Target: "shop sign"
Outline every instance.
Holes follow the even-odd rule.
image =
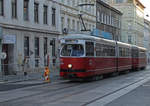
[[[3,38],[3,44],[15,44],[16,42],[16,36],[14,35],[4,35]]]

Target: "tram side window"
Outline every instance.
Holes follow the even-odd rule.
[[[119,47],[119,56],[124,57],[129,57],[131,53],[130,49],[128,48]]]
[[[94,43],[92,42],[86,42],[86,56],[94,56]]]
[[[96,43],[96,56],[101,56],[103,51],[102,44]]]
[[[140,58],[145,58],[146,56],[146,52],[144,51],[140,51]]]
[[[96,43],[96,56],[115,56],[115,47],[110,45],[107,45]]]
[[[138,50],[139,49],[132,49],[132,57],[135,58],[139,57]]]

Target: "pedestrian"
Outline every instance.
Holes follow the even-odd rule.
[[[27,80],[28,79],[27,66],[27,58],[25,57],[23,61],[23,70],[24,76],[24,80]]]

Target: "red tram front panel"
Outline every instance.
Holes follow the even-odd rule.
[[[81,78],[84,77],[90,76],[91,75],[90,73],[92,72],[87,72],[87,70],[93,70],[92,66],[89,66],[88,63],[88,58],[87,60],[84,56],[84,58],[70,57],[62,57],[61,60],[60,72],[60,76],[65,78],[72,77],[80,78],[81,76]],[[70,65],[72,66],[69,66]]]
[[[78,58],[70,58],[62,57],[61,60],[60,72],[60,76],[66,78],[70,77],[81,78],[88,77],[96,75],[107,74],[105,73],[115,72],[116,70],[116,58],[95,58],[91,57],[90,59],[90,57]],[[69,65],[72,65],[72,67],[69,67]]]

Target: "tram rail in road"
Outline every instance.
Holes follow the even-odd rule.
[[[37,98],[49,98],[46,100],[41,100],[45,102],[43,103],[49,103],[47,104],[51,105],[51,103],[58,103],[64,100],[69,101],[74,99],[71,98],[81,97],[77,99],[79,100],[73,100],[78,104],[80,100],[81,99],[89,97],[88,98],[89,99],[82,100],[84,101],[80,104],[78,105],[83,106],[92,106],[95,104],[104,104],[104,105],[112,101],[129,92],[142,84],[147,81],[150,80],[150,72],[148,71],[138,71],[140,72],[131,73],[123,75],[117,77],[113,77],[98,81],[95,81],[86,83],[74,82],[74,83],[66,81],[55,83],[51,85],[52,84],[47,84],[38,86],[23,88],[10,91],[4,93],[1,92],[0,94],[2,94],[0,97],[1,98],[2,98],[4,94],[6,98],[6,96],[5,93],[8,94],[8,92],[9,92],[8,98],[7,98],[0,99],[0,105],[4,105],[9,104],[7,105],[14,103],[23,102],[27,100],[25,99],[36,101],[34,102],[38,101]],[[92,92],[93,93],[99,92],[98,93],[95,97],[91,97],[89,96],[94,96],[89,94]],[[20,92],[16,94],[17,91],[19,91]],[[23,93],[26,92],[25,94]],[[86,97],[85,95],[86,93]]]

